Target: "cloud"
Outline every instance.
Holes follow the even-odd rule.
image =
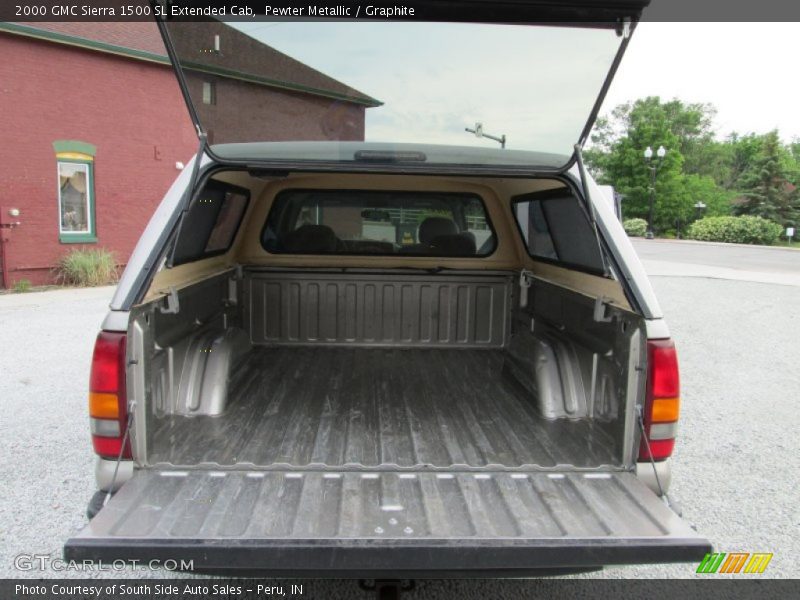
[[[603,107],[604,114],[620,103],[651,95],[658,95],[665,99],[676,97],[686,102],[712,103],[718,110],[716,122],[718,136],[724,136],[732,131],[764,133],[777,127],[785,140],[800,136],[800,112],[797,107],[800,90],[800,81],[793,66],[797,40],[800,36],[800,23],[654,23],[644,22],[637,27]]]

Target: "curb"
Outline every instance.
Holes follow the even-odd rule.
[[[658,238],[650,240],[643,237],[637,237],[629,236],[631,240],[635,240],[650,243],[654,242],[659,243],[674,243],[692,245],[698,245],[734,248],[754,248],[774,250],[800,251],[800,246],[795,247],[777,246],[773,246],[750,244],[743,244],[719,242],[709,242],[697,240]]]

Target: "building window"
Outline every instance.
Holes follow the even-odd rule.
[[[55,142],[56,150],[58,185],[58,202],[59,238],[62,243],[83,243],[96,241],[95,199],[94,184],[94,146],[75,142]],[[78,144],[81,148],[71,148]]]
[[[202,100],[203,104],[210,105],[216,105],[216,86],[214,82],[204,81],[202,91]]]

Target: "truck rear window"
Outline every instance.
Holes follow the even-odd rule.
[[[304,254],[385,255],[411,255],[435,257],[455,257],[488,256],[496,248],[496,238],[481,198],[475,194],[370,190],[286,190],[276,197],[261,236],[262,247],[270,253]]]

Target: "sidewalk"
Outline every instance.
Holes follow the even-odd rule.
[[[711,246],[729,248],[750,248],[774,250],[796,251],[800,252],[800,244],[794,246],[790,246],[746,244],[742,244],[704,241],[684,239],[660,238],[655,238],[651,240],[647,240],[647,243],[671,243],[706,246]],[[643,241],[647,238],[641,237],[633,237],[632,235],[631,239],[639,241]]]
[[[641,259],[648,275],[652,277],[664,276],[673,277],[692,277],[740,281],[791,286],[800,287],[800,274],[769,272],[736,269],[723,267],[647,259]]]
[[[0,310],[22,308],[57,303],[86,300],[107,297],[109,304],[115,289],[115,285],[98,287],[53,289],[35,292],[0,294]]]

